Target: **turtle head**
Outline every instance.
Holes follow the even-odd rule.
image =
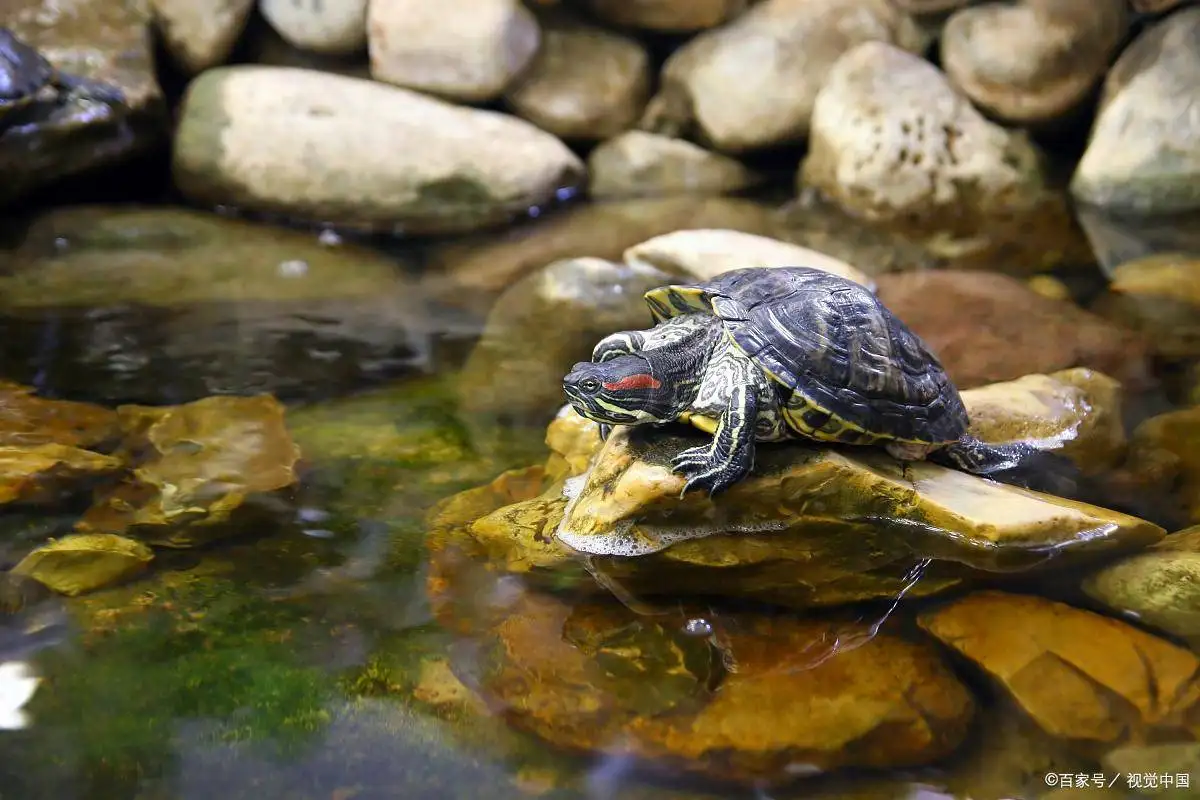
[[[570,403],[580,415],[598,422],[615,425],[632,425],[655,422],[668,422],[676,417],[680,409],[681,385],[661,370],[656,370],[653,362],[642,353],[618,356],[602,363],[576,363],[563,380],[563,387]]]

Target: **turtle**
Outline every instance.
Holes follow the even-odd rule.
[[[120,89],[105,83],[58,71],[39,51],[18,37],[10,28],[0,26],[0,130],[7,128],[20,113],[42,102],[56,106],[73,98],[92,100],[113,106],[124,104],[124,96]]]
[[[605,337],[594,346],[591,362],[576,363],[562,381],[567,400],[581,416],[598,422],[606,440],[615,425],[686,423],[711,435],[709,442],[678,453],[671,467],[686,478],[683,491],[706,490],[711,497],[743,479],[753,467],[757,443],[798,439],[847,445],[880,446],[904,464],[928,458],[984,476],[1014,468],[1035,449],[1027,443],[988,444],[968,435],[969,416],[959,391],[932,350],[868,288],[849,279],[814,267],[736,268],[699,283],[663,285],[643,294],[656,326],[647,330],[621,331]]]

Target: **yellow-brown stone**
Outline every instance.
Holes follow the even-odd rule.
[[[86,535],[71,535],[50,541],[31,552],[13,568],[13,572],[30,577],[61,594],[73,596],[109,586],[126,580],[144,571],[153,558],[152,549],[140,542],[112,534],[90,534]]]

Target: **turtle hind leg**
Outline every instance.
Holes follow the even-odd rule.
[[[984,442],[971,436],[965,436],[958,441],[931,453],[928,460],[1003,483],[1065,497],[1072,497],[1078,494],[1085,481],[1082,473],[1077,465],[1060,453],[1043,449],[1026,442],[994,444]]]
[[[681,496],[694,489],[706,490],[709,496],[719,494],[748,475],[754,464],[758,399],[752,387],[740,384],[732,389],[728,405],[722,413],[710,443],[682,451],[672,461],[672,470],[685,476],[686,480]]]

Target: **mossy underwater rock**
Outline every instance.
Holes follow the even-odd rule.
[[[153,551],[145,544],[129,538],[111,534],[82,534],[68,536],[48,542],[31,552],[12,569],[14,573],[28,576],[61,594],[73,596],[119,583],[144,571],[153,558]]]

